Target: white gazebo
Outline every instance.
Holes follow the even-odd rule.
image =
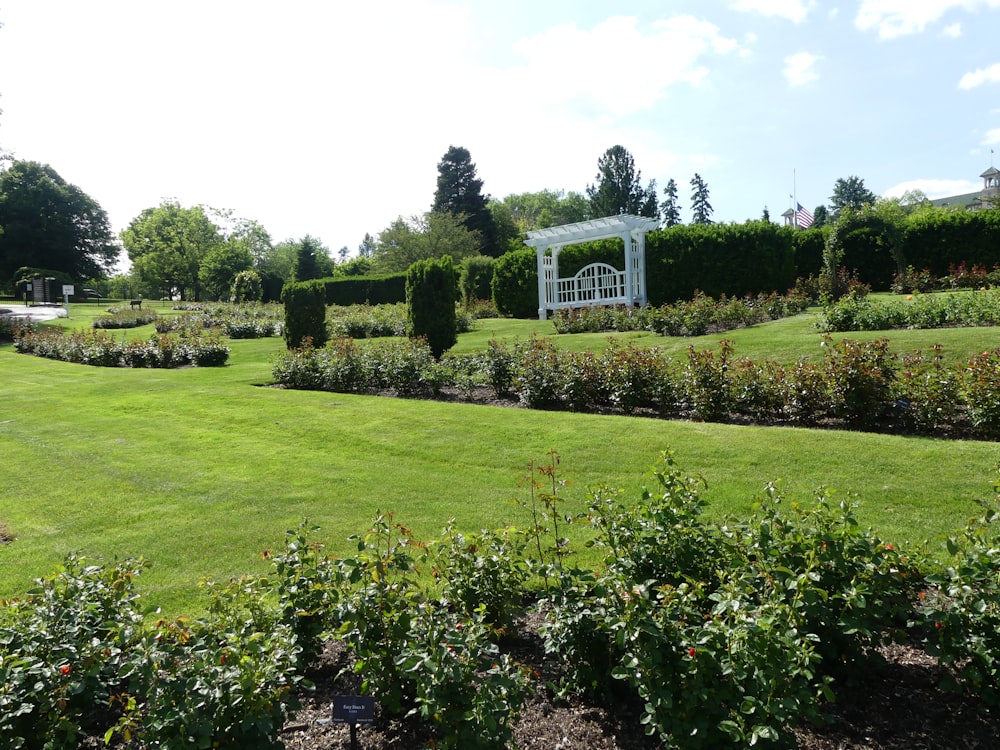
[[[616,216],[569,224],[529,232],[525,244],[536,248],[538,275],[539,320],[546,320],[549,311],[565,308],[620,304],[644,306],[647,302],[645,271],[645,233],[658,227],[658,219],[624,214]],[[614,238],[623,239],[625,267],[622,272],[605,263],[594,263],[584,267],[573,277],[559,278],[558,257],[563,246]]]

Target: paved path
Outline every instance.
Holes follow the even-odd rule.
[[[0,316],[11,315],[17,317],[29,317],[32,321],[37,322],[51,320],[55,318],[68,317],[66,309],[60,306],[41,305],[35,306],[13,305],[5,303],[0,303]]]

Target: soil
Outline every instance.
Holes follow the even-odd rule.
[[[942,691],[938,686],[947,671],[923,651],[909,646],[893,645],[883,649],[884,664],[861,675],[856,684],[834,686],[837,700],[827,708],[828,723],[818,727],[806,726],[793,729],[798,749],[807,750],[966,750],[994,748],[1000,744],[1000,718],[972,700]],[[660,745],[642,731],[637,707],[610,709],[585,700],[557,701],[544,683],[554,667],[545,660],[535,626],[530,617],[518,625],[519,638],[506,640],[501,646],[531,668],[536,676],[532,692],[513,728],[518,749],[573,750],[652,750]],[[289,750],[351,749],[349,726],[330,722],[334,696],[357,694],[356,676],[336,677],[348,661],[342,647],[329,643],[317,667],[309,676],[316,689],[302,698],[302,707],[290,716],[281,737]],[[411,750],[430,746],[431,737],[416,720],[388,718],[377,710],[374,723],[357,726],[357,747],[367,750]]]
[[[948,671],[937,660],[916,647],[894,644],[881,649],[884,662],[860,675],[854,684],[834,684],[836,701],[825,709],[827,723],[792,728],[798,749],[805,750],[970,750],[1000,747],[1000,715],[968,697],[942,691],[940,686]],[[518,749],[575,750],[652,750],[660,744],[644,734],[637,707],[607,707],[583,699],[557,700],[546,685],[545,671],[553,668],[545,659],[532,622],[521,623],[519,641],[502,644],[539,676],[513,728]],[[281,737],[289,750],[351,749],[350,727],[331,723],[333,696],[358,694],[353,676],[337,677],[347,662],[344,652],[329,644],[311,678],[316,690],[302,697],[302,707],[290,717]],[[374,723],[357,727],[357,747],[367,750],[408,750],[430,746],[431,735],[415,720],[386,717],[377,711]],[[463,393],[448,387],[434,397],[438,400],[522,408],[516,398],[497,398],[486,388]],[[378,395],[400,396],[388,390]],[[604,413],[621,413],[610,407]],[[835,429],[841,425],[823,425]]]

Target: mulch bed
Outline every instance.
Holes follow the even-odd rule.
[[[819,727],[805,726],[793,729],[798,749],[805,750],[974,750],[1000,747],[1000,717],[973,699],[939,689],[947,670],[932,657],[916,647],[893,644],[882,649],[884,663],[859,675],[854,683],[833,684],[837,701],[826,708],[828,722]],[[557,701],[541,676],[515,725],[517,748],[544,748],[548,750],[654,750],[660,744],[643,733],[637,707],[611,708],[581,699]],[[319,750],[323,748],[350,748],[349,727],[330,723],[333,696],[355,694],[359,689],[354,676],[336,678],[348,658],[340,648],[329,644],[311,678],[316,690],[303,698],[303,707],[292,715],[282,735],[288,750]],[[408,750],[427,746],[431,735],[413,719],[391,718],[377,713],[375,722],[358,729],[359,746],[368,750]],[[547,668],[532,623],[522,623],[521,640],[512,646],[517,658],[543,676]],[[509,407],[524,407],[516,398],[495,398],[487,388],[464,394],[447,387],[434,400]],[[649,410],[640,410],[637,415],[651,417],[660,416]],[[620,414],[620,410],[606,408],[599,413]],[[826,424],[817,426],[838,429],[845,425]],[[377,395],[398,396],[388,390]]]
[[[827,707],[828,723],[818,727],[807,726],[794,729],[797,746],[803,750],[968,750],[1000,746],[1000,717],[970,699],[942,691],[938,686],[946,671],[932,657],[912,646],[892,645],[881,650],[886,663],[861,674],[854,684],[834,684],[837,701]],[[501,646],[535,671],[534,689],[514,727],[518,749],[573,750],[652,750],[660,745],[642,731],[637,706],[609,708],[583,699],[557,701],[544,683],[555,667],[545,659],[536,633],[537,617],[520,622],[518,638],[505,641]],[[314,750],[351,747],[349,726],[330,722],[334,696],[358,694],[358,678],[353,674],[337,677],[349,658],[341,645],[330,642],[309,677],[316,690],[303,696],[302,705],[289,719],[281,736],[288,750]],[[412,719],[389,718],[377,710],[375,722],[357,728],[358,746],[367,750],[412,750],[429,746],[431,737],[420,723]]]

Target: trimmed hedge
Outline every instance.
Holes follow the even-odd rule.
[[[709,296],[741,296],[786,291],[793,286],[798,272],[818,272],[822,255],[822,232],[810,233],[808,245],[796,243],[796,230],[761,221],[738,224],[679,226],[646,234],[646,278],[648,303],[655,306],[691,299],[698,290]],[[494,265],[493,298],[500,314],[523,318],[537,316],[537,263],[534,249],[526,248],[500,257]],[[570,277],[589,264],[602,262],[619,269],[624,267],[624,249],[620,240],[603,240],[564,247],[559,255],[559,276]]]
[[[492,299],[493,258],[486,256],[471,256],[462,260],[460,267],[459,286],[463,301],[467,304],[474,300],[488,300]]]
[[[517,318],[532,318],[537,316],[538,304],[537,260],[535,250],[527,247],[521,250],[510,252],[497,259],[493,265],[492,295],[495,307],[500,314]]]
[[[325,287],[325,301],[327,305],[349,306],[355,304],[368,304],[372,305],[401,303],[406,301],[406,273],[323,279]]]
[[[301,282],[291,282],[285,285],[282,291],[282,301],[285,306],[285,315],[284,336],[287,346],[291,348],[302,346],[306,338],[310,338],[315,346],[323,346],[327,339],[325,320],[326,307],[325,302],[325,288],[323,280],[310,280]]]
[[[439,359],[443,353],[457,343],[457,328],[455,302],[458,295],[457,277],[451,257],[446,255],[440,258],[420,260],[411,265],[406,274],[407,334],[412,338],[425,338],[435,358]]]

